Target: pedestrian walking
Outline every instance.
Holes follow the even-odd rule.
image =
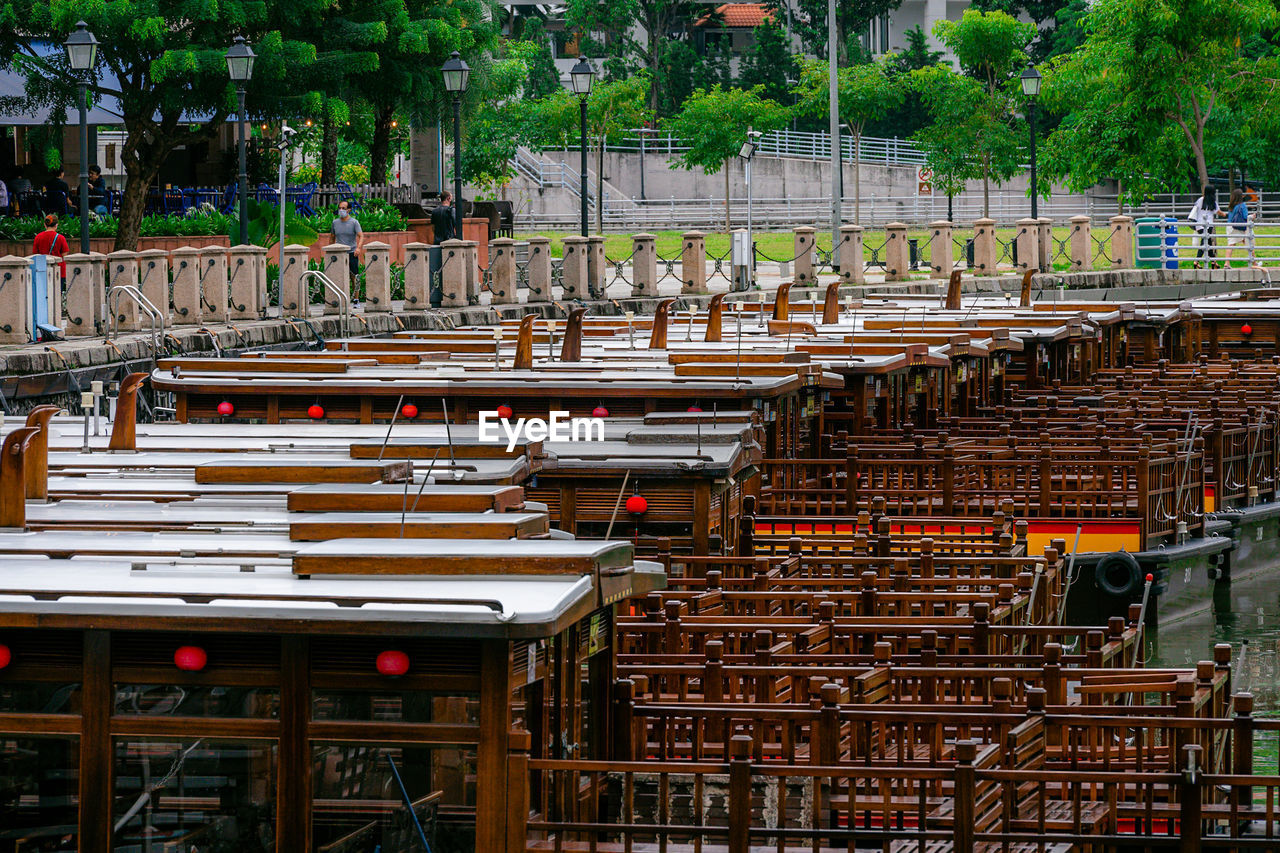
[[[1202,196],[1198,198],[1188,215],[1188,220],[1193,223],[1196,236],[1196,257],[1195,266],[1200,269],[1204,263],[1213,268],[1217,268],[1214,229],[1215,218],[1224,214],[1218,204],[1217,191],[1213,185],[1206,185],[1203,189]]]
[[[358,273],[358,255],[364,240],[363,230],[358,220],[352,215],[350,203],[344,200],[338,203],[337,217],[332,222],[332,231],[336,242],[348,247],[349,253],[350,273],[353,281]]]
[[[44,217],[44,229],[33,238],[33,254],[54,256],[62,259],[69,251],[69,246],[65,237],[58,232],[58,215],[50,213]],[[65,262],[60,260],[59,265],[61,273],[65,279]]]
[[[1245,247],[1248,261],[1252,262],[1255,255],[1253,224],[1256,214],[1249,209],[1248,201],[1243,191],[1238,188],[1232,191],[1229,204],[1227,246],[1223,253],[1224,266],[1228,266],[1234,246],[1241,245]]]
[[[454,239],[458,237],[455,233],[455,214],[452,204],[452,194],[445,190],[440,197],[440,204],[431,213],[430,217],[433,230],[433,242],[438,245],[449,239]]]

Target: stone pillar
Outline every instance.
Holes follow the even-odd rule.
[[[370,242],[365,245],[365,297],[364,308],[365,312],[388,312],[392,310],[390,257],[390,245],[383,242]]]
[[[1023,218],[1016,221],[1016,253],[1017,257],[1015,267],[1021,273],[1029,268],[1036,269],[1038,262],[1038,224],[1035,219]]]
[[[65,287],[66,325],[67,335],[92,335],[96,333],[100,322],[99,312],[101,305],[101,301],[96,292],[95,283],[96,277],[90,255],[76,253],[66,255],[67,277]]]
[[[491,240],[489,246],[489,259],[491,304],[513,304],[517,302],[517,285],[515,253],[515,241],[510,238],[501,237]]]
[[[954,250],[952,234],[952,223],[947,220],[939,220],[929,224],[931,234],[929,251],[931,276],[935,278],[949,279],[954,266]]]
[[[228,311],[227,249],[217,246],[210,246],[200,249],[199,272],[201,292],[201,322],[226,322]]]
[[[89,255],[91,268],[93,273],[92,282],[95,304],[98,330],[100,334],[105,332],[106,325],[108,318],[106,306],[107,272],[107,254],[99,252],[90,251]]]
[[[290,244],[284,247],[284,267],[280,275],[280,304],[282,317],[293,316],[307,317],[309,309],[309,299],[310,281],[303,278],[308,268],[309,246]]]
[[[108,255],[108,294],[113,288],[130,285],[138,286],[138,257],[136,252],[122,250],[113,252]],[[140,328],[138,304],[129,295],[121,293],[108,300],[108,309],[114,312],[116,328],[120,330],[135,330]]]
[[[1040,217],[1037,222],[1038,226],[1037,230],[1039,251],[1039,269],[1043,272],[1052,271],[1053,256],[1054,252],[1053,225],[1052,219],[1047,217]]]
[[[681,265],[682,285],[681,293],[706,293],[706,264],[705,233],[697,231],[689,231],[682,234],[682,261]]]
[[[907,280],[910,262],[909,247],[907,241],[907,224],[898,222],[886,224],[885,269],[885,281],[900,281]]]
[[[988,218],[980,218],[974,222],[974,275],[996,275],[996,264],[998,256],[995,229],[995,221]]]
[[[837,257],[842,283],[865,283],[865,266],[863,236],[863,227],[856,225],[847,224],[840,226],[840,237],[841,241]]]
[[[1075,273],[1090,270],[1092,263],[1091,217],[1087,215],[1077,215],[1070,218],[1071,229],[1070,236],[1070,270]]]
[[[150,249],[138,253],[139,287],[143,295],[160,313],[166,325],[171,324],[169,268],[169,256],[167,251],[156,249]],[[144,317],[141,322],[144,326],[149,325]]]
[[[257,279],[257,260],[253,251],[255,247],[243,244],[234,246],[230,249],[228,259],[228,279],[230,290],[230,298],[229,319],[238,320],[260,319],[263,315]]]
[[[563,249],[562,256],[562,298],[566,300],[582,300],[588,298],[588,238],[574,235],[563,237],[562,242]]]
[[[552,277],[551,266],[550,241],[548,237],[535,236],[528,239],[527,281],[530,302],[548,302],[552,300],[551,285]]]
[[[466,278],[465,296],[467,305],[474,305],[479,304],[479,296],[481,285],[481,272],[479,266],[479,250],[482,243],[472,240],[463,240],[463,259]],[[487,239],[484,245],[487,253]]]
[[[442,307],[462,307],[467,305],[467,279],[465,241],[459,240],[446,240],[441,244],[442,256],[442,286],[443,292]]]
[[[31,289],[29,259],[18,256],[5,256],[0,259],[0,343],[13,344],[29,343],[31,339],[30,297]]]
[[[1110,220],[1112,230],[1111,243],[1111,254],[1113,267],[1117,269],[1130,269],[1134,267],[1133,218],[1128,216],[1113,216]]]
[[[816,229],[811,226],[801,226],[793,228],[793,252],[795,256],[793,281],[796,286],[813,285],[816,281],[813,263]]]
[[[201,314],[200,297],[200,250],[190,247],[182,247],[171,251],[170,256],[173,274],[172,291],[172,316],[175,324],[194,324],[198,322]]]
[[[404,277],[405,287],[404,310],[427,310],[430,306],[430,261],[429,252],[432,247],[427,243],[412,242],[404,245]]]
[[[632,271],[632,296],[637,298],[654,297],[658,296],[658,265],[655,235],[647,233],[633,234]]]
[[[606,294],[608,275],[608,264],[605,252],[605,237],[601,235],[593,235],[588,237],[587,253],[587,275],[589,295],[594,299],[604,299]]]
[[[352,291],[352,283],[350,273],[349,247],[343,244],[332,243],[323,247],[324,273],[333,283],[339,291],[346,294],[349,301]],[[341,305],[336,295],[326,290],[324,294],[324,314],[333,314],[340,313]]]

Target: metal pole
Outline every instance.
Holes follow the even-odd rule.
[[[278,177],[279,223],[278,246],[278,270],[282,282],[284,272],[284,253],[286,226],[287,172],[286,167],[286,158],[288,154],[287,142],[282,132],[281,146],[279,150],[280,161]]]
[[[455,211],[455,230],[454,239],[463,240],[463,231],[461,159],[461,139],[460,120],[461,100],[459,95],[455,95],[453,100],[454,148],[454,196],[453,203]]]
[[[645,129],[641,127],[639,135],[640,155],[639,180],[640,178],[640,199],[644,201],[646,197],[645,184],[645,140],[646,136]]]
[[[245,88],[242,84],[237,87],[238,105],[239,142],[239,164],[238,187],[239,202],[240,244],[248,244],[248,209],[247,205],[248,197],[247,160],[247,122],[245,102]]]
[[[79,83],[80,161],[79,187],[80,193],[80,252],[87,255],[90,251],[88,160],[87,91],[87,82],[83,80]]]
[[[588,217],[588,163],[587,136],[588,130],[587,99],[584,95],[580,100],[581,133],[580,152],[580,191],[581,236],[585,237],[589,236]]]
[[[833,172],[832,183],[832,216],[831,223],[833,246],[838,245],[843,191],[838,89],[837,75],[838,67],[838,30],[836,18],[836,0],[828,0],[827,8],[828,22],[829,106],[829,119],[831,143],[830,159]]]
[[[753,200],[752,167],[753,156],[745,159],[744,169],[745,173],[744,177],[747,191],[747,216],[749,285],[755,281],[754,269],[755,263],[755,253],[753,231]]]
[[[1030,172],[1031,194],[1031,219],[1038,219],[1037,163],[1036,158],[1035,106],[1033,99],[1029,104],[1027,113],[1030,135]]]

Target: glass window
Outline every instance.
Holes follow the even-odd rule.
[[[114,820],[113,849],[122,853],[143,850],[235,850],[244,853],[264,853],[275,849],[275,818],[277,749],[274,741],[232,741],[205,739],[148,739],[116,738],[114,746]]]
[[[242,718],[279,718],[279,692],[277,688],[186,685],[117,684],[115,690],[114,715],[176,716]]]
[[[349,853],[377,850],[413,853],[423,850],[418,826],[433,851],[455,848],[449,840],[458,830],[440,824],[437,813],[442,806],[448,813],[475,808],[476,751],[474,746],[387,746],[325,743],[313,745],[312,821],[315,850]],[[412,802],[417,825],[411,817],[406,802]]]
[[[10,713],[73,714],[80,714],[80,683],[34,682],[12,682],[0,681],[0,710]]]
[[[380,722],[479,724],[479,694],[471,693],[453,695],[420,691],[378,692],[363,691],[318,690],[313,693],[313,718],[319,720],[344,720]]]
[[[78,805],[78,740],[68,739],[18,737],[0,735],[0,851],[77,851]]]

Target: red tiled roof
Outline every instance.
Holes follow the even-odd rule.
[[[728,3],[717,7],[713,15],[706,15],[696,23],[700,26],[705,26],[717,23],[726,28],[754,28],[774,19],[774,12],[762,3]]]

